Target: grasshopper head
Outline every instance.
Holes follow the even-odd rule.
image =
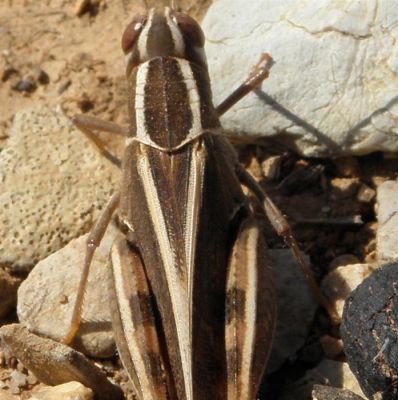
[[[173,57],[186,59],[191,62],[206,66],[206,59],[204,53],[204,46],[205,40],[203,32],[198,24],[194,19],[183,13],[175,11],[168,7],[157,9],[154,8],[150,9],[147,16],[139,16],[135,17],[125,30],[122,39],[122,48],[126,56],[126,61],[127,71],[134,67],[155,57]]]

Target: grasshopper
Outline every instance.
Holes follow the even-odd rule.
[[[117,208],[120,233],[111,250],[110,263],[110,299],[116,343],[123,363],[131,379],[137,398],[141,400],[197,400],[255,400],[271,348],[275,324],[276,305],[271,261],[267,255],[261,220],[254,215],[252,202],[242,189],[244,185],[260,201],[271,223],[292,249],[303,269],[307,268],[286,220],[264,191],[240,164],[236,152],[222,132],[219,117],[240,99],[257,86],[268,76],[270,57],[264,56],[246,81],[218,107],[213,106],[208,70],[204,52],[204,34],[194,19],[169,7],[151,8],[146,15],[136,17],[127,27],[122,38],[122,46],[126,59],[126,73],[128,84],[130,125],[127,129],[86,116],[78,116],[74,119],[78,127],[91,138],[102,152],[109,156],[104,145],[93,133],[93,129],[106,130],[127,135],[122,165],[122,178],[119,192],[113,196],[88,238],[85,262],[70,328],[63,341],[70,344],[78,329],[86,284],[92,256]]]

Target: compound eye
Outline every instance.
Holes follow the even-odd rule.
[[[145,25],[147,21],[147,16],[137,16],[128,24],[123,34],[121,43],[123,52],[125,53],[129,52],[136,43],[142,30]]]
[[[185,38],[191,46],[198,47],[204,47],[205,42],[205,38],[202,30],[199,25],[194,19],[187,15],[183,13],[178,12],[174,12],[173,15],[175,21],[181,30]]]

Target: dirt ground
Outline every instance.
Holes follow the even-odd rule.
[[[134,14],[145,11],[144,3],[137,0],[89,0],[85,1],[67,0],[0,0],[0,151],[6,141],[13,116],[18,110],[39,105],[59,106],[70,116],[77,113],[88,113],[110,121],[126,123],[126,100],[123,58],[119,41],[124,28]],[[350,254],[360,262],[373,262],[375,258],[375,233],[377,226],[374,208],[376,186],[386,179],[396,179],[395,160],[385,159],[381,154],[336,160],[305,160],[284,148],[264,143],[257,145],[247,145],[239,149],[242,161],[268,191],[292,223],[296,236],[303,250],[310,256],[318,281],[324,276],[331,261],[341,254]],[[179,6],[194,17],[201,19],[212,0],[179,0]],[[269,229],[269,246],[284,247],[283,242]],[[37,390],[39,384],[32,379],[27,390],[14,398],[29,398],[30,390]],[[0,381],[7,381],[11,368],[0,368]],[[117,379],[129,391],[126,375],[119,371]],[[316,335],[320,336],[328,326],[319,324]],[[112,368],[120,369],[118,361],[108,361]],[[103,134],[103,139],[111,144],[111,137]],[[277,169],[271,173],[268,168],[271,163]],[[16,318],[11,315],[8,321],[12,321]]]
[[[88,112],[107,120],[121,123],[125,121],[126,110],[124,62],[120,44],[122,34],[128,22],[137,14],[145,12],[144,2],[137,0],[48,0],[44,1],[28,0],[0,0],[0,96],[1,102],[0,125],[0,139],[4,142],[13,116],[17,110],[38,105],[60,106],[69,115]],[[195,17],[200,19],[204,14],[211,0],[184,0],[179,2],[180,7]]]

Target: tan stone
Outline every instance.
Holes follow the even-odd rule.
[[[69,327],[84,261],[87,235],[85,235],[68,243],[65,247],[38,263],[20,287],[18,294],[18,304],[17,309],[19,320],[33,332],[58,341],[65,335]],[[89,274],[83,309],[81,326],[73,343],[73,347],[89,356],[96,357],[108,357],[113,355],[115,351],[115,346],[110,314],[108,304],[108,282],[109,254],[112,243],[118,231],[111,223],[95,253]]]
[[[119,175],[118,169],[100,155],[91,142],[73,126],[71,122],[61,111],[42,107],[34,109],[20,111],[16,114],[7,145],[0,154],[0,235],[1,239],[0,254],[0,264],[9,266],[15,270],[28,270],[38,261],[64,246],[72,239],[79,236],[89,229],[101,209],[116,189]]]
[[[73,381],[78,381],[93,390],[98,400],[120,400],[123,396],[121,389],[108,380],[106,374],[98,368],[82,354],[65,345],[56,342],[50,339],[42,338],[29,332],[28,329],[20,324],[4,325],[0,329],[0,340],[9,350],[17,358],[43,383],[50,385],[57,385]]]
[[[353,290],[368,276],[375,270],[376,266],[368,264],[353,264],[350,265],[339,267],[335,269],[326,276],[322,282],[322,290],[325,295],[335,307],[335,308],[341,319],[343,313],[344,305],[346,299],[351,292]]]

